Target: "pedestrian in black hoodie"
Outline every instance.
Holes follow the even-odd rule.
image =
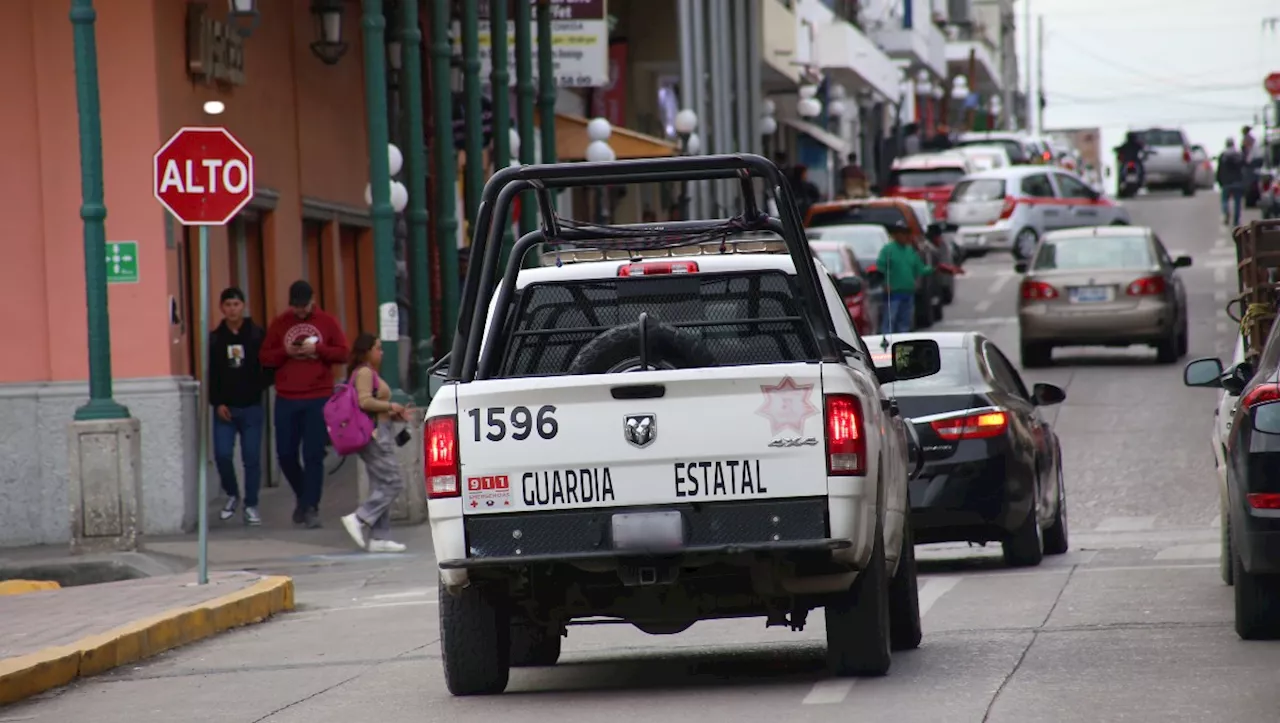
[[[227,501],[220,514],[221,520],[228,520],[234,515],[241,500],[233,459],[236,437],[240,437],[241,455],[245,476],[243,501],[245,523],[257,526],[262,522],[257,508],[261,474],[261,448],[264,418],[262,395],[269,382],[260,362],[259,355],[265,332],[245,315],[244,293],[234,286],[222,291],[220,302],[223,320],[209,335],[209,403],[213,413],[214,458]]]

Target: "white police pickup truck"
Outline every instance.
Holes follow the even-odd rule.
[[[493,694],[506,689],[510,667],[555,664],[567,626],[587,618],[608,618],[656,635],[681,632],[699,620],[755,616],[800,630],[810,609],[825,608],[829,662],[836,675],[883,675],[890,666],[890,649],[916,648],[921,637],[913,547],[906,517],[908,470],[905,427],[879,384],[937,373],[938,348],[927,339],[895,344],[897,366],[877,372],[846,314],[840,293],[808,249],[788,189],[771,162],[745,155],[512,168],[493,176],[486,191],[447,380],[429,405],[424,434],[425,474],[434,551],[439,566],[441,646],[447,685],[454,695]],[[606,227],[569,224],[543,208],[543,228],[518,242],[500,281],[492,217],[504,218],[511,191],[603,183],[664,174],[686,178],[690,166],[704,178],[727,177],[720,167],[763,178],[781,197],[782,221],[756,212],[752,198],[736,219]],[[519,269],[519,261],[535,242],[560,242],[552,267]]]

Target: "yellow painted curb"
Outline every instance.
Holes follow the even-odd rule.
[[[55,581],[31,580],[7,580],[5,581],[0,581],[0,596],[9,595],[16,595],[47,590],[59,589],[61,587],[59,583]]]
[[[95,675],[115,667],[147,658],[173,648],[211,636],[228,629],[260,622],[276,613],[292,610],[294,606],[294,588],[292,579],[285,576],[266,577],[246,588],[198,605],[170,610],[70,644],[0,661],[0,705],[8,704],[69,683],[76,678]]]

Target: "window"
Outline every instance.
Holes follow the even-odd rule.
[[[1002,391],[1016,395],[1025,400],[1029,400],[1030,396],[1018,373],[993,343],[986,341],[983,345],[983,354],[994,379]]]
[[[1150,246],[1145,236],[1088,236],[1060,239],[1048,239],[1042,243],[1033,266],[1035,270],[1125,269],[1150,267],[1153,262]]]
[[[967,387],[971,384],[969,362],[970,352],[963,348],[945,347],[939,349],[941,369],[937,374],[917,379],[891,383],[886,390],[889,395],[907,392],[916,392],[923,389],[942,388],[953,389]],[[889,353],[878,351],[872,354],[877,366],[887,366],[889,362]]]
[[[1004,180],[997,179],[973,179],[959,182],[953,190],[949,200],[952,203],[1001,201],[1006,195]]]
[[[1021,186],[1022,193],[1029,197],[1038,198],[1051,198],[1055,197],[1055,192],[1047,174],[1036,174],[1025,177],[1022,181]]]
[[[1172,146],[1181,147],[1185,145],[1185,142],[1181,132],[1176,130],[1170,130],[1153,129],[1145,131],[1141,135],[1142,141],[1147,147],[1160,146]]]
[[[230,266],[230,284],[239,288],[245,293],[249,316],[258,324],[264,327],[270,323],[267,314],[263,233],[263,220],[262,215],[241,213],[229,227]]]
[[[1071,176],[1059,173],[1055,175],[1059,187],[1064,198],[1083,199],[1087,199],[1091,200],[1096,198],[1097,194],[1085,184],[1079,180]]]
[[[888,186],[904,188],[919,188],[942,187],[954,185],[966,175],[965,169],[961,167],[943,167],[928,169],[902,169],[890,171]]]
[[[325,264],[332,253],[326,247],[326,222],[312,219],[303,219],[303,278],[311,284],[315,292],[315,300],[321,308],[328,309],[326,288],[332,264]]]
[[[813,213],[807,225],[811,227],[816,227],[847,224],[873,224],[892,227],[899,224],[908,225],[906,217],[898,207],[894,206],[856,205],[843,208],[822,211]]]
[[[1162,267],[1168,269],[1173,267],[1173,262],[1162,242],[1158,238],[1154,238],[1154,244],[1158,261]]]
[[[377,323],[377,304],[372,243],[371,235],[368,229],[356,226],[342,225],[339,229],[339,256],[341,268],[341,304],[330,312],[337,316],[349,340],[353,340],[361,331],[374,331]]]

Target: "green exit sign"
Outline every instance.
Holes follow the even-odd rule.
[[[123,241],[119,242],[107,242],[106,249],[107,283],[137,283],[139,279],[138,250],[138,243],[134,241]]]

